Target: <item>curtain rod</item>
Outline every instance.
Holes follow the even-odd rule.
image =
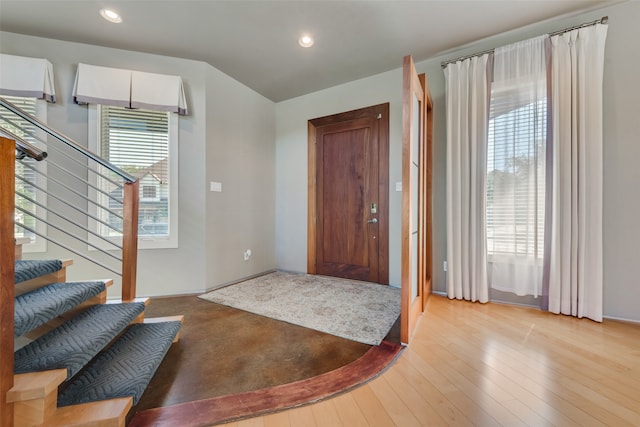
[[[590,22],[577,25],[557,31],[548,34],[550,37],[568,32],[573,30],[598,24],[606,24],[608,21],[608,15],[601,18]],[[488,53],[493,53],[495,49],[488,49],[483,51],[463,56],[453,59],[441,62],[441,68],[445,68],[448,64],[478,56],[481,56]]]

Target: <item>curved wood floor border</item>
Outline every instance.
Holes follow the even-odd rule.
[[[374,346],[360,358],[347,365],[327,373],[311,378],[270,388],[157,408],[145,410],[135,414],[129,423],[129,427],[170,426],[193,427],[208,426],[312,403],[349,390],[372,379],[384,371],[399,355],[403,347],[398,344],[384,341],[378,346]]]

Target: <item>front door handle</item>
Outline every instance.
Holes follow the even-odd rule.
[[[366,222],[371,223],[375,224],[378,223],[378,219],[376,218],[372,218],[374,219],[371,219]]]

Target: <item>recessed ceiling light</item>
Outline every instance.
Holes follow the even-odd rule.
[[[122,17],[116,12],[110,9],[101,9],[100,11],[100,15],[106,20],[113,23],[121,23],[122,21]]]
[[[308,35],[303,35],[298,39],[298,43],[301,47],[305,47],[306,48],[311,47],[314,43],[314,41],[312,37]]]

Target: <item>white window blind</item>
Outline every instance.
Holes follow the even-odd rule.
[[[545,190],[546,99],[522,105],[518,97],[510,93],[498,93],[492,92],[488,145],[487,192],[487,246],[488,254],[526,255],[541,259],[543,254],[544,236]]]
[[[99,110],[100,150],[102,157],[134,176],[140,181],[139,225],[138,230],[140,238],[168,238],[171,233],[171,198],[176,196],[170,192],[170,164],[169,160],[170,150],[170,113],[157,111],[124,109],[119,107],[101,106]],[[109,188],[109,182],[103,182],[103,188],[117,199],[122,200],[122,191],[116,188]],[[107,221],[119,228],[118,218],[106,212]],[[110,201],[110,209],[118,213],[123,208]]]
[[[36,189],[35,185],[46,188],[46,179],[32,168],[39,170],[42,174],[46,173],[45,163],[36,161],[27,157],[20,161],[15,162],[15,172],[16,176],[15,185],[16,194],[15,199],[15,216],[14,237],[19,238],[29,238],[31,242],[23,248],[27,252],[40,252],[46,250],[46,242],[31,231],[20,227],[17,223],[23,224],[32,230],[42,233],[46,232],[46,225],[41,221],[37,221],[37,216],[46,217],[46,212],[31,200],[44,204],[47,196],[41,191]],[[40,132],[34,125],[3,108],[0,112],[1,127],[22,138],[33,145],[43,148],[35,136]],[[5,99],[19,108],[45,122],[47,116],[39,106],[36,98],[9,96],[4,96]]]

